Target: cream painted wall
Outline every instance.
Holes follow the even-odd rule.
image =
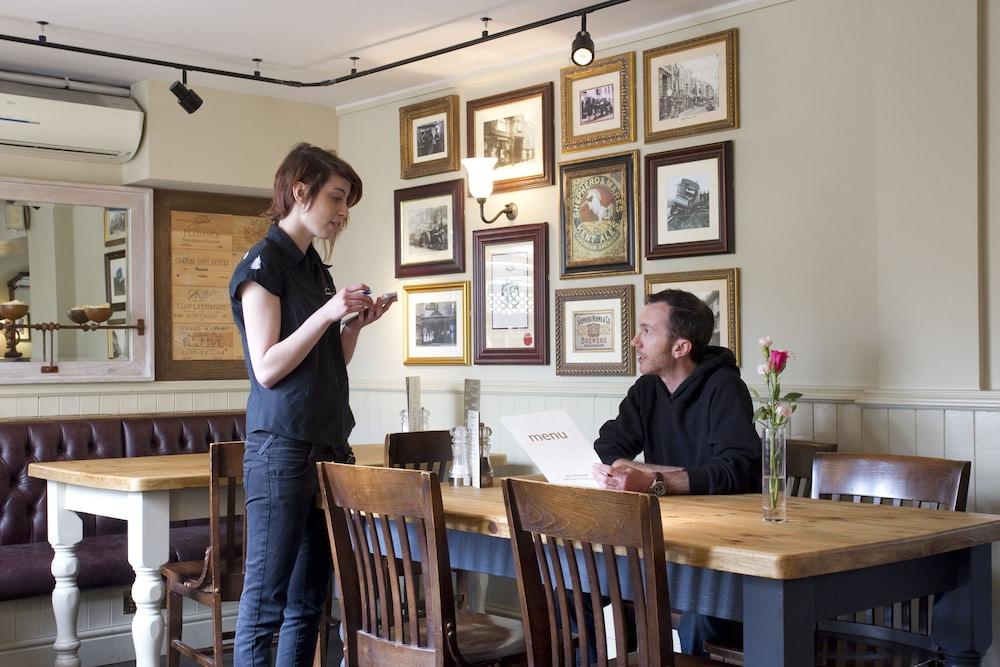
[[[146,113],[144,138],[140,150],[133,160],[123,166],[122,183],[254,195],[269,194],[277,165],[295,142],[304,141],[336,149],[338,138],[338,120],[334,109],[328,106],[289,101],[262,95],[247,95],[191,84],[205,102],[195,114],[186,113],[169,90],[169,82],[150,79],[134,85],[133,94]]]

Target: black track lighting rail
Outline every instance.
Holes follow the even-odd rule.
[[[365,70],[357,71],[335,78],[312,82],[308,82],[261,76],[256,73],[244,73],[108,51],[52,42],[42,36],[36,39],[0,34],[0,40],[16,43],[152,65],[172,69],[262,82],[298,88],[326,87],[456,51],[568,19],[581,16],[630,1],[628,0],[606,0],[589,6],[491,34],[486,34],[477,38]]]

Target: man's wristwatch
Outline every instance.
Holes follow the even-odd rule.
[[[649,492],[656,496],[661,497],[667,495],[667,490],[662,473],[656,471],[654,481],[650,487]]]

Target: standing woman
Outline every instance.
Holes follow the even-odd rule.
[[[251,387],[247,410],[244,482],[247,500],[246,571],[237,624],[234,663],[243,667],[269,666],[273,633],[280,630],[276,666],[287,667],[311,664],[332,566],[324,520],[313,498],[319,489],[315,461],[354,462],[348,439],[355,422],[349,406],[347,368],[362,328],[380,318],[390,304],[370,299],[368,286],[356,283],[338,291],[312,242],[322,238],[328,259],[334,241],[348,222],[349,208],[361,200],[362,180],[349,164],[332,153],[304,143],[292,148],[275,175],[273,202],[267,214],[273,223],[267,234],[237,265],[230,283],[231,307],[241,336]],[[351,312],[359,315],[347,324],[340,322]]]

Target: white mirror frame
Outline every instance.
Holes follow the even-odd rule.
[[[0,362],[0,384],[16,384],[153,381],[154,377],[153,279],[152,190],[147,188],[82,184],[9,178],[0,178],[0,200],[16,200],[109,208],[125,208],[130,210],[127,249],[129,324],[135,324],[139,318],[145,320],[145,333],[140,337],[135,329],[128,330],[131,358],[123,361],[64,361],[59,359],[57,348],[55,362],[59,369],[57,373],[41,373],[41,367],[47,363],[40,359],[41,345],[34,346],[32,361]],[[63,315],[58,322],[69,324]],[[39,271],[38,267],[29,267],[29,271]],[[101,335],[94,331],[88,335]]]

